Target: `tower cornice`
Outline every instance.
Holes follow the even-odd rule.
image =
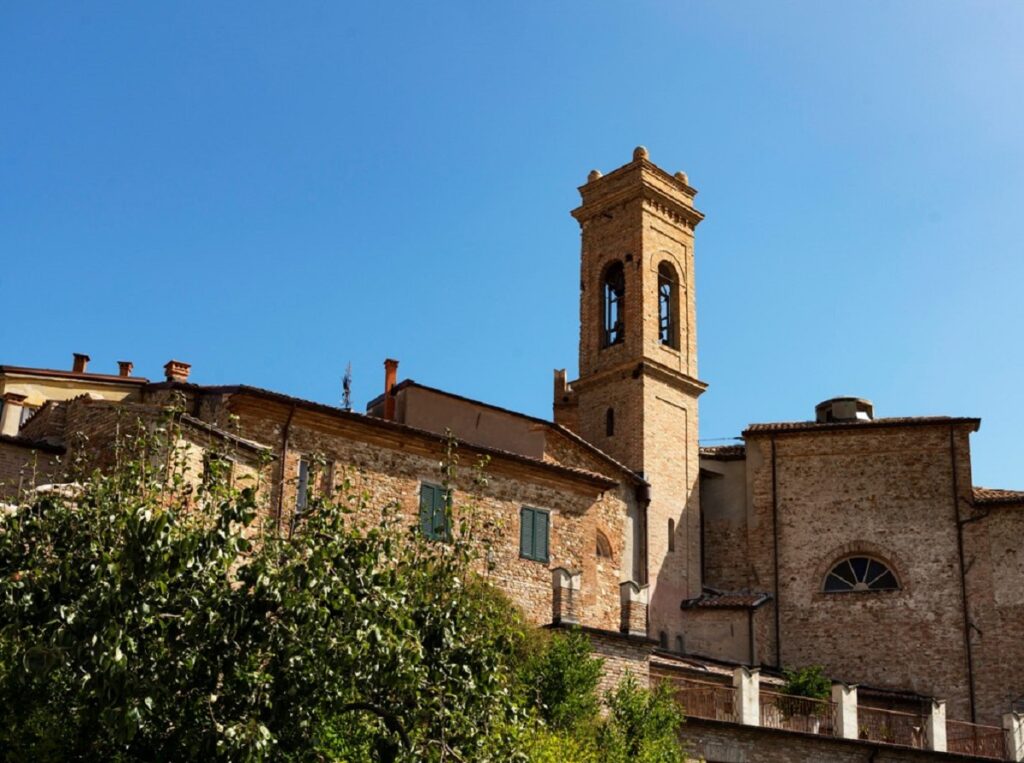
[[[601,371],[589,374],[585,377],[572,381],[570,385],[573,390],[580,391],[619,378],[624,374],[630,374],[635,378],[642,375],[658,379],[676,387],[690,395],[697,397],[709,388],[707,383],[650,359],[630,360]]]
[[[594,177],[586,184],[578,188],[584,203],[570,212],[581,224],[599,215],[639,198],[662,213],[670,215],[674,221],[692,230],[704,219],[704,215],[691,205],[697,191],[680,178],[683,173],[673,176],[647,159],[638,159],[606,175]]]

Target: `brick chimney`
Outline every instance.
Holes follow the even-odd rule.
[[[20,427],[22,414],[24,409],[24,401],[28,398],[24,395],[11,392],[6,392],[3,397],[3,406],[0,412],[0,435],[11,436],[17,436]]]
[[[166,381],[171,382],[187,382],[191,368],[190,364],[172,359],[165,364],[164,368]]]
[[[648,631],[647,622],[647,617],[649,590],[648,586],[640,586],[632,581],[625,581],[620,584],[621,621],[620,626],[621,632],[631,635],[646,636]]]
[[[384,360],[385,371],[384,404],[384,418],[390,420],[394,420],[396,411],[396,401],[393,390],[397,380],[397,370],[399,361],[391,358]]]
[[[552,570],[552,622],[556,624],[579,624],[579,608],[582,604],[580,591],[582,577],[581,572],[560,567]]]
[[[82,353],[73,353],[73,363],[72,372],[82,374],[86,373],[87,365],[90,360],[90,356]]]
[[[134,365],[132,361],[118,361],[119,372],[119,376],[124,377],[130,377],[132,373]]]

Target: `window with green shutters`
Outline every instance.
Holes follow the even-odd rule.
[[[548,511],[526,507],[522,507],[521,512],[520,541],[520,557],[545,563],[549,562],[549,532],[550,516]]]
[[[426,483],[422,483],[420,497],[420,529],[426,537],[435,540],[446,540],[450,538],[450,526],[448,513],[449,493],[441,486]]]

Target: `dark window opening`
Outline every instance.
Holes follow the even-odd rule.
[[[685,653],[683,635],[677,635],[675,639],[675,651],[680,654]]]
[[[606,426],[606,436],[610,437],[614,435],[615,429],[615,416],[614,409],[610,408],[606,412],[605,422]]]
[[[659,265],[658,272],[659,324],[659,342],[678,350],[679,342],[677,321],[678,307],[678,281],[675,270],[669,263],[664,262]]]
[[[659,632],[659,646],[663,649],[668,650],[668,634],[664,631]]]
[[[872,591],[890,591],[899,589],[899,584],[893,572],[882,562],[864,556],[858,556],[845,559],[836,564],[825,578],[824,592]]]
[[[549,527],[550,521],[549,512],[524,506],[521,510],[520,543],[520,557],[527,559],[545,563],[549,562]]]
[[[668,548],[669,552],[675,552],[675,524],[674,520],[670,518],[668,521]]]
[[[441,486],[422,482],[420,496],[420,528],[425,537],[432,540],[448,540],[450,536],[451,493]]]
[[[602,346],[607,347],[622,342],[624,338],[624,306],[625,274],[623,264],[619,262],[614,262],[607,269],[605,273],[602,292],[603,304]]]

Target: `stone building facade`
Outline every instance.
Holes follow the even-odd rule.
[[[606,661],[608,686],[628,671],[650,680],[692,681],[721,696],[734,672],[760,667],[763,683],[778,692],[783,669],[821,664],[840,687],[858,683],[862,711],[932,712],[938,698],[951,719],[998,725],[1008,713],[1024,711],[1024,492],[977,488],[971,478],[970,436],[981,423],[972,417],[876,418],[870,402],[844,397],[820,404],[809,421],[751,424],[737,445],[701,449],[698,439],[698,400],[707,385],[698,378],[694,241],[702,216],[686,174],[664,172],[638,147],[630,162],[606,175],[594,170],[580,189],[582,204],[571,213],[581,227],[579,377],[554,371],[553,421],[532,417],[397,377],[397,361],[387,360],[383,392],[363,414],[244,385],[214,386],[192,383],[188,364],[170,360],[160,383],[133,376],[131,363],[121,363],[118,375],[90,373],[82,354],[69,372],[0,365],[0,491],[10,501],[35,484],[59,481],[84,446],[100,465],[126,421],[151,426],[170,408],[198,473],[210,452],[227,453],[235,474],[261,481],[270,510],[262,520],[279,532],[290,530],[310,493],[365,489],[410,524],[423,526],[425,508],[444,481],[437,467],[455,442],[462,466],[451,484],[458,519],[471,518],[484,548],[479,571],[508,593],[540,627],[582,627]],[[731,709],[724,724],[705,715],[692,725],[694,742],[709,760],[769,760],[938,759],[924,752],[872,750],[850,739],[788,741],[778,728],[754,730]],[[486,485],[473,480],[472,463],[486,458]]]

